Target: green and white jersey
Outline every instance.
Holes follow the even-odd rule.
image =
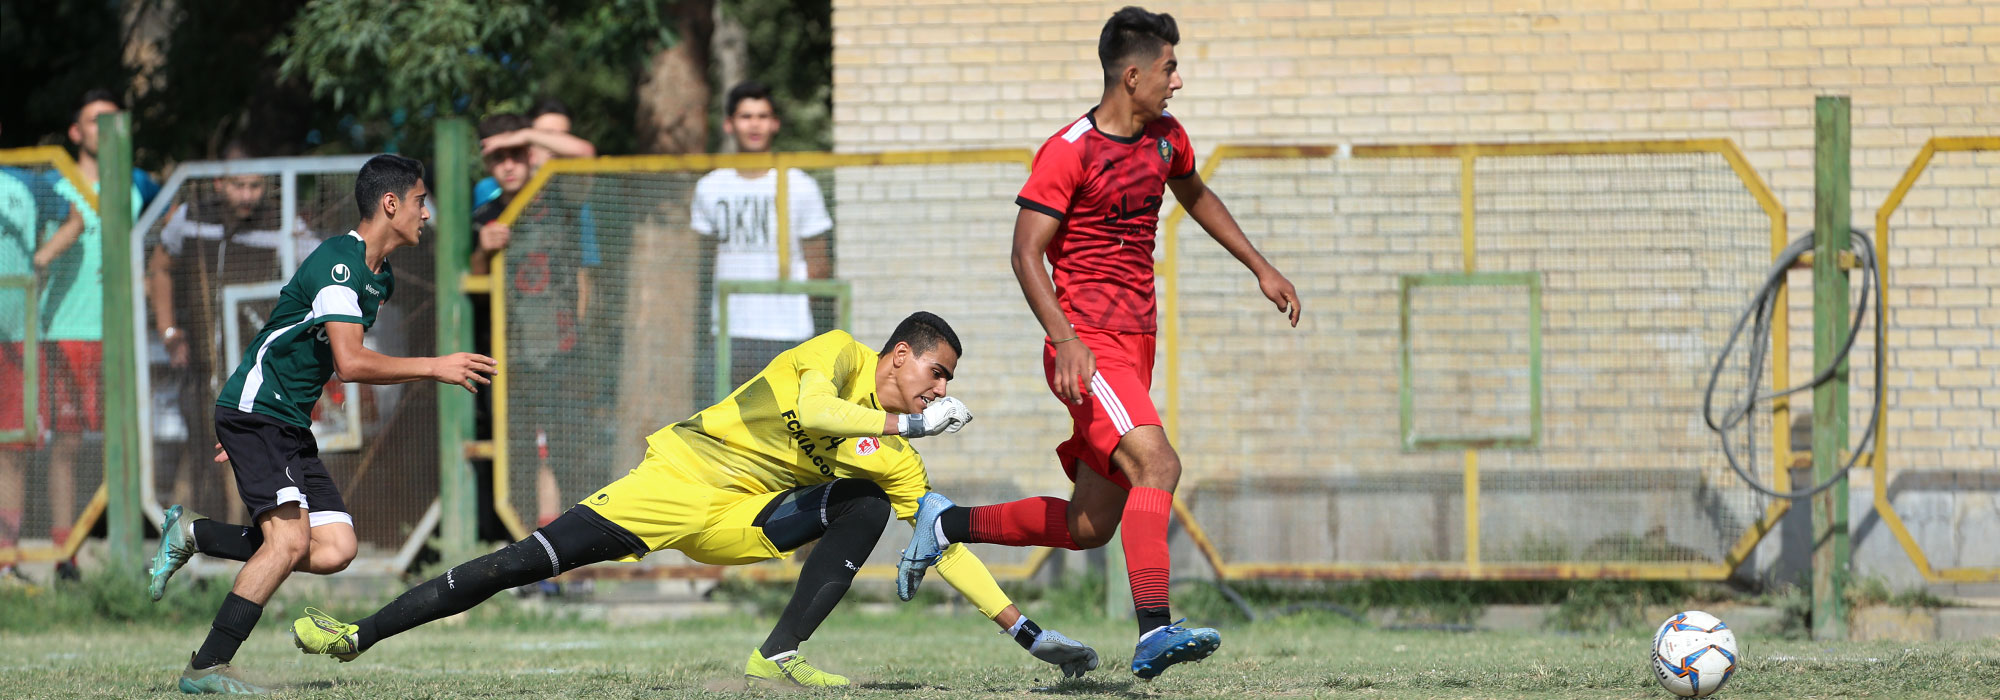
[[[219,394],[216,405],[271,416],[296,426],[310,428],[310,413],[335,369],[334,357],[323,324],[330,322],[358,323],[366,329],[373,325],[379,306],[390,298],[393,291],[393,272],[385,259],[380,273],[370,273],[365,260],[366,246],[358,233],[351,232],[323,243],[301,263],[283,290],[268,322],[245,350],[244,356]]]

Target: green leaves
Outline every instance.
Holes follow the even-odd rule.
[[[386,0],[319,0],[306,6],[294,20],[291,32],[275,41],[270,52],[281,59],[280,78],[305,80],[314,98],[331,99],[337,109],[356,109],[365,117],[388,117],[387,111],[430,109],[441,115],[456,114],[491,95],[518,89],[520,80],[514,58],[531,48],[527,40],[539,3],[502,0],[431,0],[415,3]]]
[[[460,114],[474,117],[500,110],[526,110],[535,98],[578,83],[629,93],[635,69],[649,53],[674,40],[662,3],[627,0],[593,3],[572,0],[314,0],[298,13],[289,31],[271,44],[270,54],[281,59],[280,80],[302,79],[312,95],[363,124],[389,129],[389,142],[426,140],[433,119]],[[593,95],[560,91],[581,113]],[[577,119],[586,139],[595,136],[588,119]]]

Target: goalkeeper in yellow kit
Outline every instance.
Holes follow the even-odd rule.
[[[520,542],[460,565],[406,592],[374,614],[348,625],[311,608],[293,626],[295,642],[303,651],[350,660],[391,636],[468,609],[498,592],[606,560],[635,561],[651,552],[673,548],[704,564],[735,565],[782,557],[809,542],[819,542],[803,564],[795,592],[768,638],[748,656],[745,677],[787,685],[843,686],[848,679],[809,666],[798,650],[844,595],[860,565],[876,544],[891,514],[908,522],[928,488],[924,464],[908,439],[955,432],[973,418],[962,402],[945,395],[963,347],[943,319],[921,311],[902,321],[879,354],[840,330],[821,335],[779,355],[765,370],[721,402],[651,435],[644,462]],[[1099,663],[1094,649],[1032,623],[1011,603],[979,560],[961,545],[953,545],[936,565],[940,575],[1033,655],[1078,677]]]

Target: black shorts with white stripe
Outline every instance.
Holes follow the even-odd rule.
[[[354,522],[329,472],[319,458],[316,440],[309,429],[298,427],[271,416],[244,412],[231,407],[217,406],[215,410],[216,435],[229,459],[242,500],[251,511],[253,520],[285,503],[295,503],[308,512],[311,526]]]

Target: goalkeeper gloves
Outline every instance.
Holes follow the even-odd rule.
[[[900,415],[898,421],[898,434],[906,438],[934,436],[943,433],[955,433],[972,420],[972,414],[964,404],[955,398],[947,396],[931,401],[921,413]]]
[[[1073,640],[1054,630],[1044,630],[1023,615],[1006,634],[1011,636],[1034,656],[1041,660],[1058,666],[1066,677],[1080,678],[1087,672],[1096,668],[1099,662],[1096,652],[1089,646]]]

